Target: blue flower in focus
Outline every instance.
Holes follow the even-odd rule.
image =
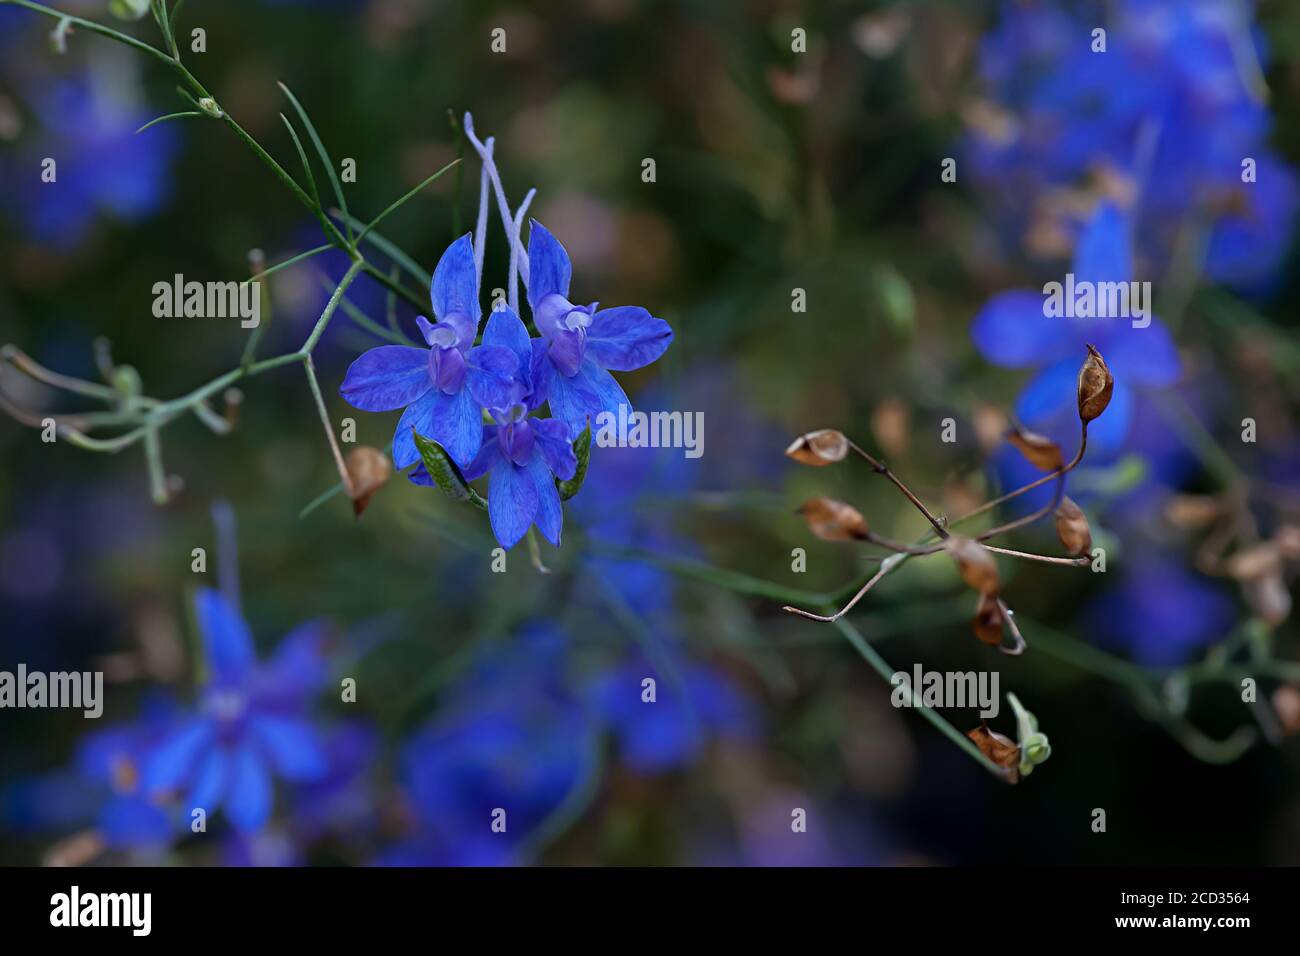
[[[552,416],[568,424],[573,437],[581,432],[589,419],[604,411],[617,415],[620,404],[631,409],[628,399],[608,370],[631,371],[653,363],[666,351],[674,336],[670,326],[641,307],[627,306],[598,310],[596,302],[588,306],[574,305],[569,299],[571,264],[565,247],[541,224],[532,220],[528,248],[529,275],[528,300],[547,360],[541,367],[538,387],[548,394]]]
[[[111,83],[86,76],[54,81],[33,94],[31,107],[43,126],[41,137],[23,143],[15,155],[0,161],[0,172],[7,184],[0,202],[23,220],[27,237],[42,245],[68,250],[84,240],[102,214],[130,224],[157,212],[171,191],[171,168],[180,150],[178,128],[164,123],[137,135],[136,130],[152,117],[119,94]],[[54,159],[54,182],[42,181],[45,159]]]
[[[535,350],[522,321],[507,307],[492,313],[483,337],[483,348],[507,353],[516,370],[503,404],[488,404],[496,425],[479,426],[483,442],[476,457],[463,472],[467,482],[488,475],[488,510],[493,533],[504,548],[513,547],[534,523],[550,543],[560,546],[563,517],[556,477],[565,481],[575,477],[577,462],[565,423],[559,421],[528,416],[546,399],[546,392],[536,387],[541,350]],[[433,483],[422,464],[410,477],[418,484]]]
[[[258,831],[268,820],[272,809],[274,776],[292,782],[319,780],[329,770],[321,739],[303,712],[323,677],[323,628],[315,623],[304,625],[286,637],[274,656],[262,666],[255,659],[252,637],[244,621],[220,592],[203,588],[196,597],[196,614],[203,639],[207,676],[197,711],[189,715],[148,755],[143,774],[143,790],[152,798],[180,792],[186,809],[203,808],[210,817],[221,806],[238,831]]]
[[[481,314],[472,242],[468,234],[455,241],[444,253],[434,272],[431,288],[432,310],[438,321],[432,324],[422,317],[417,320],[428,348],[393,345],[379,346],[364,353],[350,367],[339,392],[351,405],[367,412],[405,409],[394,434],[393,457],[396,468],[404,468],[420,460],[411,430],[438,442],[462,468],[469,464],[478,453],[483,435],[481,411],[483,407],[507,407],[512,403],[511,382],[517,367],[514,352],[487,343],[473,347]]]
[[[1101,457],[1114,454],[1127,443],[1134,412],[1137,388],[1165,388],[1178,382],[1182,366],[1171,335],[1160,319],[1148,315],[1150,324],[1141,328],[1125,317],[1070,318],[1045,316],[1043,293],[1016,289],[991,298],[973,321],[971,335],[978,349],[991,363],[1010,368],[1030,368],[1039,370],[1021,394],[1016,405],[1017,416],[1030,427],[1055,439],[1067,451],[1077,444],[1079,428],[1076,397],[1078,371],[1086,354],[1085,343],[1095,343],[1115,377],[1114,392],[1105,413],[1089,426],[1089,453]],[[1077,240],[1072,270],[1076,282],[1129,282],[1133,277],[1130,219],[1111,203],[1102,203]]]
[[[1138,664],[1155,667],[1182,665],[1192,658],[1198,649],[1227,638],[1237,618],[1236,602],[1212,580],[1195,573],[1170,558],[1154,553],[1128,555],[1124,565],[1130,570],[1117,586],[1111,586],[1083,612],[1084,631],[1099,644],[1126,650]]]
[[[686,766],[699,757],[708,739],[723,738],[746,740],[754,738],[758,724],[753,704],[736,689],[731,680],[719,671],[697,664],[682,664],[679,670],[680,685],[671,674],[659,674],[646,662],[633,661],[608,670],[592,682],[588,693],[594,709],[618,741],[621,762],[637,773],[654,774]],[[646,702],[643,682],[647,677],[655,680],[655,700]]]

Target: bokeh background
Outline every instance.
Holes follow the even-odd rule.
[[[460,154],[467,158],[384,225],[425,270],[474,219],[479,166],[450,119],[469,109],[495,149],[511,201],[537,186],[532,212],[567,245],[579,300],[642,304],[674,325],[676,342],[655,367],[619,377],[637,406],[704,412],[705,455],[596,448],[586,486],[566,508],[565,542],[539,574],[522,544],[494,574],[486,517],[396,476],[357,520],[343,496],[299,514],[337,480],[303,376],[290,367],[243,382],[237,430],[220,438],[189,417],[165,429],[163,460],[179,481],[171,504],[152,505],[142,451],[92,455],[0,418],[0,669],[103,669],[108,683],[102,719],[53,710],[0,712],[0,862],[235,864],[669,864],[1300,863],[1296,633],[1288,596],[1300,499],[1294,232],[1300,152],[1300,8],[1282,1],[883,3],[576,0],[567,3],[189,0],[180,23],[207,30],[207,52],[184,58],[227,111],[295,173],[277,80],[296,91],[334,155],[357,161],[347,201],[364,218]],[[0,335],[49,369],[97,381],[97,337],[161,399],[181,395],[238,363],[247,333],[228,321],[154,318],[152,284],[171,278],[243,278],[253,248],[273,263],[321,242],[316,222],[224,126],[196,118],[135,129],[184,105],[163,65],[79,29],[54,53],[48,18],[0,4]],[[955,515],[1035,474],[998,440],[1008,411],[1074,450],[1073,375],[1083,356],[1071,333],[1017,320],[1008,292],[1058,278],[1101,209],[1126,217],[1112,259],[1155,287],[1157,327],[1107,330],[1104,348],[1126,397],[1098,423],[1096,447],[1069,482],[1107,556],[1107,573],[1001,561],[1006,591],[1030,646],[1022,657],[1000,656],[971,635],[972,598],[946,560],[910,561],[851,615],[862,634],[897,669],[996,670],[1051,737],[1052,758],[1014,788],[1001,783],[916,713],[890,706],[890,688],[834,629],[784,615],[780,589],[834,591],[873,566],[872,549],[815,540],[794,509],[822,493],[854,503],[881,533],[912,541],[926,525],[866,467],[802,469],[781,454],[793,435],[836,426],[879,454],[938,510]],[[229,515],[234,515],[242,608],[259,650],[257,705],[294,716],[326,761],[311,774],[280,753],[270,819],[244,828],[219,811],[196,836],[176,805],[145,794],[141,775],[182,715],[205,704],[196,596],[236,554]],[[327,254],[273,276],[265,355],[299,345],[346,262]],[[331,416],[356,418],[359,442],[386,448],[397,415],[355,413],[336,394],[349,361],[379,340],[340,314],[315,355]],[[67,414],[89,405],[4,366],[0,386],[11,406]],[[61,7],[157,42],[153,21],[112,22],[104,2],[65,0]],[[348,302],[383,323],[386,292],[362,276]],[[504,285],[506,247],[494,222],[484,286]],[[1017,533],[1007,545],[1056,554],[1050,523]],[[973,709],[943,712],[962,733],[980,723]],[[1241,702],[1240,675],[1258,677],[1259,702]],[[58,185],[39,182],[45,156],[59,159]],[[206,576],[190,570],[194,547],[214,556]],[[507,834],[489,831],[493,807],[509,808]],[[658,680],[658,703],[640,702],[644,676]],[[792,808],[807,810],[807,833],[791,832]],[[356,703],[339,700],[344,677],[357,680]],[[396,318],[412,333],[415,311],[399,301]],[[1015,735],[1006,703],[993,728]]]

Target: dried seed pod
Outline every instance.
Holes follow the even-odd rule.
[[[1055,520],[1058,537],[1068,554],[1085,555],[1091,551],[1092,541],[1089,523],[1085,515],[1075,502],[1067,496],[1062,499],[1055,512]]]
[[[348,454],[345,460],[355,515],[359,517],[365,509],[374,493],[384,486],[391,476],[392,470],[390,461],[384,453],[373,447],[367,446],[359,446]]]
[[[1017,425],[1012,427],[1006,434],[1006,440],[1018,449],[1031,464],[1045,472],[1052,472],[1062,469],[1065,464],[1064,456],[1059,445],[1045,436],[1028,430]]]
[[[1078,410],[1081,421],[1086,423],[1100,417],[1111,400],[1114,382],[1113,377],[1100,353],[1093,345],[1087,344],[1088,356],[1079,372],[1077,392]]]
[[[1213,496],[1184,494],[1174,496],[1165,507],[1165,518],[1176,527],[1189,530],[1193,530],[1207,526],[1223,514],[1223,507],[1219,499]]]
[[[953,535],[945,540],[944,547],[957,565],[960,574],[967,585],[985,595],[996,595],[1001,586],[996,563],[991,553],[982,545],[971,538]]]
[[[991,762],[1007,771],[1010,782],[1014,783],[1019,781],[1020,748],[1016,743],[1006,736],[990,730],[983,721],[980,726],[968,732],[967,736]]]
[[[1288,561],[1294,561],[1300,558],[1300,527],[1292,525],[1286,525],[1279,528],[1274,537],[1273,541],[1280,555]]]
[[[1271,626],[1281,625],[1289,616],[1292,605],[1291,596],[1281,572],[1275,571],[1244,581],[1242,585],[1243,594],[1254,615]]]
[[[1293,736],[1300,733],[1300,690],[1292,685],[1281,685],[1274,692],[1272,696],[1272,703],[1281,724],[1284,733],[1288,736]]]
[[[1240,549],[1232,554],[1225,562],[1224,569],[1228,575],[1241,581],[1253,580],[1276,574],[1281,570],[1281,556],[1277,547],[1272,542],[1263,542]]]
[[[850,444],[846,436],[841,431],[830,429],[822,429],[805,434],[795,439],[785,451],[786,455],[803,464],[814,466],[824,466],[841,461],[849,454]]]
[[[978,640],[991,646],[999,646],[1002,641],[1005,619],[998,599],[995,595],[981,594],[977,604],[975,617],[972,622],[973,629]]]
[[[830,541],[865,540],[868,536],[868,525],[861,513],[846,503],[826,497],[818,497],[805,502],[798,511],[805,519],[809,528],[819,539]]]

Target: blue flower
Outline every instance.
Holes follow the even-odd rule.
[[[1044,314],[1044,294],[1028,290],[1013,290],[997,295],[987,303],[973,321],[971,333],[978,350],[992,363],[1009,368],[1036,368],[1041,370],[1022,392],[1015,408],[1019,418],[1031,427],[1055,439],[1068,449],[1078,440],[1076,381],[1087,341],[1095,343],[1115,377],[1114,392],[1104,415],[1089,426],[1089,447],[1098,458],[1113,454],[1125,446],[1133,419],[1136,388],[1163,388],[1176,384],[1181,374],[1181,363],[1170,332],[1158,318],[1150,317],[1150,325],[1138,328],[1131,319],[1112,317],[1086,318],[1049,317]],[[1129,282],[1133,277],[1130,218],[1111,203],[1102,203],[1077,240],[1072,270],[1077,282]]]
[[[1070,208],[1079,188],[1113,197],[1136,188],[1143,213],[1135,240],[1146,259],[1161,266],[1169,261],[1188,222],[1203,221],[1210,228],[1204,270],[1209,278],[1251,291],[1267,290],[1282,263],[1298,205],[1295,173],[1266,147],[1271,118],[1259,88],[1265,52],[1250,23],[1250,5],[1214,0],[1132,0],[1105,11],[1100,3],[1069,5],[1048,1],[1031,4],[1004,2],[1001,22],[981,43],[980,72],[994,108],[971,111],[972,129],[965,145],[976,175],[1025,231],[1041,237],[1058,233],[1057,211]],[[1091,30],[1103,21],[1107,28],[1105,52],[1093,52]],[[1248,156],[1258,161],[1257,179],[1243,183],[1241,162]]]
[[[183,792],[186,809],[203,808],[210,817],[222,805],[230,821],[242,832],[257,831],[271,817],[273,776],[292,782],[319,780],[329,770],[321,740],[303,713],[311,693],[317,688],[324,669],[320,656],[324,631],[318,623],[305,624],[285,638],[273,659],[260,667],[255,659],[252,637],[244,621],[218,591],[203,588],[196,596],[196,614],[202,634],[208,675],[197,711],[187,716],[150,754],[143,773],[144,791],[153,797]]]
[[[1146,552],[1127,556],[1124,565],[1133,570],[1086,608],[1082,618],[1086,630],[1099,644],[1128,651],[1137,663],[1150,667],[1175,666],[1187,662],[1199,648],[1226,639],[1237,618],[1235,601],[1212,580],[1186,569],[1182,564],[1160,553]]]
[[[547,361],[541,368],[539,386],[548,395],[552,416],[568,424],[572,436],[581,432],[590,418],[605,410],[617,415],[620,404],[631,408],[628,399],[608,370],[631,371],[653,363],[666,351],[674,336],[670,326],[641,307],[627,306],[597,310],[597,304],[575,306],[569,299],[571,264],[565,248],[542,224],[532,220],[528,249],[528,300],[537,330],[541,334]]]
[[[12,187],[5,190],[2,202],[14,209],[26,223],[26,236],[40,244],[69,250],[85,239],[102,213],[124,222],[138,221],[158,211],[171,190],[170,169],[179,152],[180,138],[177,128],[164,123],[137,135],[136,129],[152,118],[106,79],[90,75],[55,81],[32,96],[32,109],[44,125],[39,134],[24,144],[15,155],[0,163],[0,173]],[[46,157],[57,160],[53,183],[41,179],[42,162]]]
[[[659,674],[650,664],[634,660],[607,671],[592,682],[589,693],[594,709],[616,737],[622,762],[638,774],[654,774],[686,766],[698,758],[709,738],[752,739],[757,731],[757,718],[752,704],[723,673],[701,665],[683,663],[680,669],[680,686],[670,674]],[[649,676],[655,680],[655,701],[644,701],[642,681]]]
[[[528,416],[547,398],[544,390],[536,387],[544,353],[529,336],[523,322],[507,307],[492,313],[485,330],[482,347],[508,353],[515,372],[502,405],[488,404],[496,425],[479,426],[483,441],[476,457],[463,471],[467,482],[488,475],[488,510],[493,533],[504,548],[513,547],[534,523],[549,542],[559,547],[564,516],[555,479],[570,480],[576,472],[577,460],[569,439],[569,428],[561,421]],[[416,484],[432,484],[423,465],[410,475]]]
[[[423,317],[416,318],[428,348],[388,345],[371,349],[359,357],[350,367],[339,392],[351,405],[365,411],[404,410],[394,435],[393,458],[396,468],[404,468],[420,460],[411,431],[437,441],[461,467],[468,465],[478,453],[483,435],[481,408],[510,406],[510,388],[517,362],[513,352],[489,344],[473,347],[481,314],[472,241],[468,234],[455,241],[444,253],[434,272],[431,287],[432,310],[438,322],[430,323]]]

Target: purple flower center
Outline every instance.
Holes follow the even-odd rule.
[[[493,414],[499,424],[497,438],[505,457],[517,465],[526,466],[532,457],[534,438],[533,430],[527,417],[528,411],[524,404],[516,404],[507,409],[494,409]]]
[[[428,363],[430,377],[437,389],[448,395],[456,394],[461,389],[466,373],[466,363],[464,355],[455,345],[448,347],[435,345],[430,349]],[[438,328],[438,332],[444,331]]]
[[[549,356],[554,365],[567,377],[571,377],[577,373],[583,362],[588,328],[591,324],[597,303],[586,306],[576,306],[560,294],[552,294],[545,297],[539,304],[534,316],[538,329],[550,341]]]

